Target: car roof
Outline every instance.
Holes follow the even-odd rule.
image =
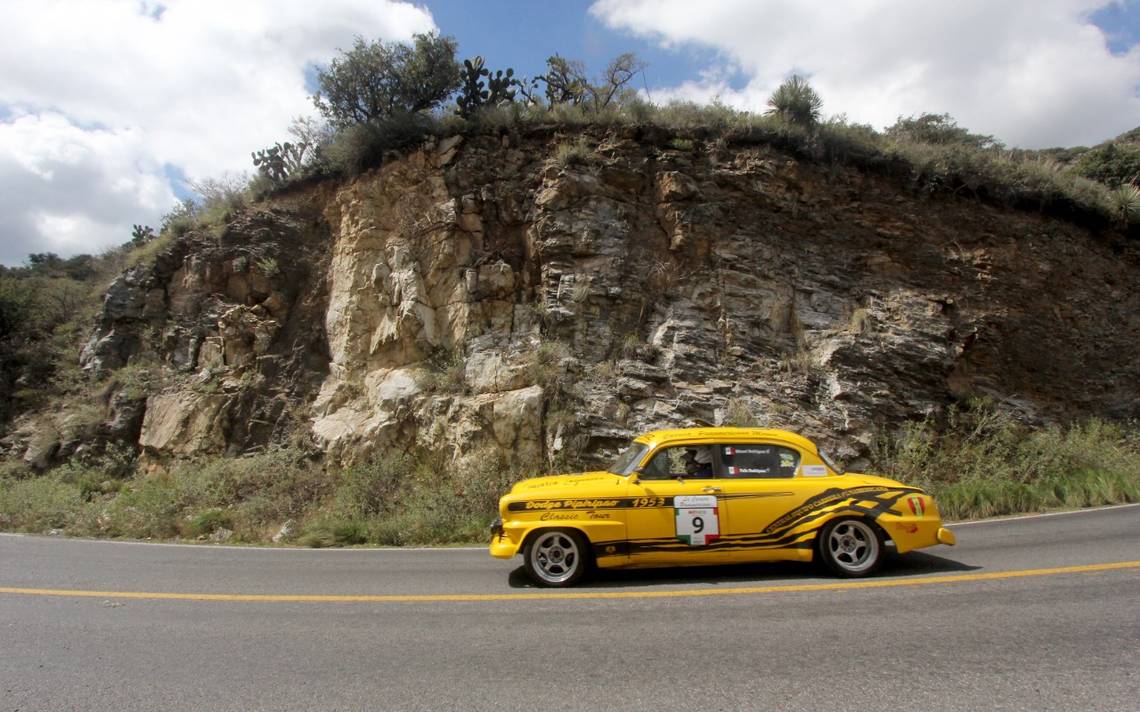
[[[813,453],[817,453],[817,447],[813,442],[798,434],[785,430],[773,429],[725,427],[699,427],[691,428],[667,429],[652,431],[635,438],[636,442],[642,443],[654,448],[676,442],[722,442],[728,444],[735,442],[767,441],[780,440]]]

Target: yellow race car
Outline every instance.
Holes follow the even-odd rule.
[[[606,471],[535,478],[521,481],[499,500],[500,517],[492,526],[491,556],[508,559],[522,552],[526,571],[538,585],[558,587],[574,585],[593,565],[604,568],[700,565],[784,560],[811,561],[817,558],[839,577],[858,577],[870,575],[881,563],[889,539],[899,553],[939,544],[955,544],[954,534],[943,527],[936,503],[923,490],[878,476],[843,472],[807,438],[778,429],[717,428],[659,430],[637,437]]]

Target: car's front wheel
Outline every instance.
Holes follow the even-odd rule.
[[[542,586],[555,587],[564,587],[572,585],[582,578],[589,565],[589,555],[585,538],[578,531],[567,529],[553,529],[539,532],[530,538],[524,550],[524,566],[527,573],[535,582]]]
[[[846,578],[851,578],[867,576],[876,570],[883,559],[884,547],[882,538],[875,526],[860,518],[841,518],[829,522],[824,528],[818,541],[818,551],[825,566],[836,575]]]

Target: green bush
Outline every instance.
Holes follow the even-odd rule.
[[[179,482],[169,475],[145,476],[125,486],[114,499],[109,502],[103,512],[102,523],[105,533],[114,536],[163,539],[173,537],[179,533],[179,515],[185,503],[185,497]]]
[[[596,160],[597,156],[594,150],[584,138],[580,138],[573,142],[560,144],[554,149],[553,160],[556,165],[563,167],[588,165]]]
[[[924,113],[917,117],[913,116],[907,118],[899,117],[894,125],[886,129],[885,133],[887,138],[892,140],[935,145],[949,145],[954,144],[963,145],[978,149],[1002,148],[1002,144],[992,136],[971,133],[967,129],[958,126],[956,121],[948,114],[938,114]]]
[[[375,454],[364,462],[351,466],[340,472],[332,496],[332,507],[334,512],[350,518],[365,519],[393,510],[405,485],[412,476],[417,464],[408,452],[383,452]]]
[[[182,536],[193,538],[209,535],[221,529],[232,530],[234,525],[233,513],[221,508],[210,508],[190,517],[181,528]]]
[[[297,540],[301,545],[316,548],[325,548],[335,546],[346,546],[363,544],[368,541],[368,529],[366,524],[356,520],[341,518],[321,518],[307,525]]]
[[[426,369],[418,379],[420,385],[424,388],[430,390],[436,390],[448,393],[463,393],[466,389],[466,361],[461,350],[442,347],[433,349],[426,359]]]
[[[356,175],[381,164],[386,153],[420,143],[428,135],[436,132],[436,122],[430,117],[414,113],[399,113],[371,120],[365,123],[348,126],[336,134],[327,151],[327,161],[331,169],[347,175]]]
[[[1129,143],[1107,142],[1086,152],[1076,161],[1075,170],[1080,176],[1114,187],[1140,182],[1140,144]]]
[[[878,465],[886,475],[925,488],[935,496],[945,517],[957,519],[1036,511],[1059,507],[1079,507],[1140,500],[1140,445],[1134,428],[1095,419],[1065,428],[1053,427],[1032,431],[987,403],[976,401],[963,410],[952,409],[941,427],[930,421],[911,424],[879,444]]]
[[[0,480],[0,529],[36,532],[46,531],[50,529],[64,529],[77,520],[87,505],[83,494],[78,486],[60,481],[50,475],[20,480]]]

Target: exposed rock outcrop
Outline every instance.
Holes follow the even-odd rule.
[[[597,154],[589,165],[559,166],[551,157],[562,138],[539,131],[526,135],[455,137],[428,144],[353,180],[295,190],[234,217],[219,240],[192,233],[160,256],[155,266],[130,270],[112,286],[83,361],[92,371],[112,371],[151,349],[174,377],[146,402],[137,442],[154,457],[242,451],[302,435],[334,458],[347,462],[376,448],[441,447],[457,455],[487,444],[536,461],[572,445],[599,456],[636,432],[698,419],[787,426],[823,440],[848,458],[864,457],[880,428],[937,412],[957,399],[982,394],[1044,421],[1082,414],[1140,416],[1140,265],[1135,244],[1041,216],[968,200],[923,199],[897,179],[805,163],[767,148],[710,146],[683,152],[646,143],[630,129],[590,133]],[[120,422],[139,419],[118,407]]]

